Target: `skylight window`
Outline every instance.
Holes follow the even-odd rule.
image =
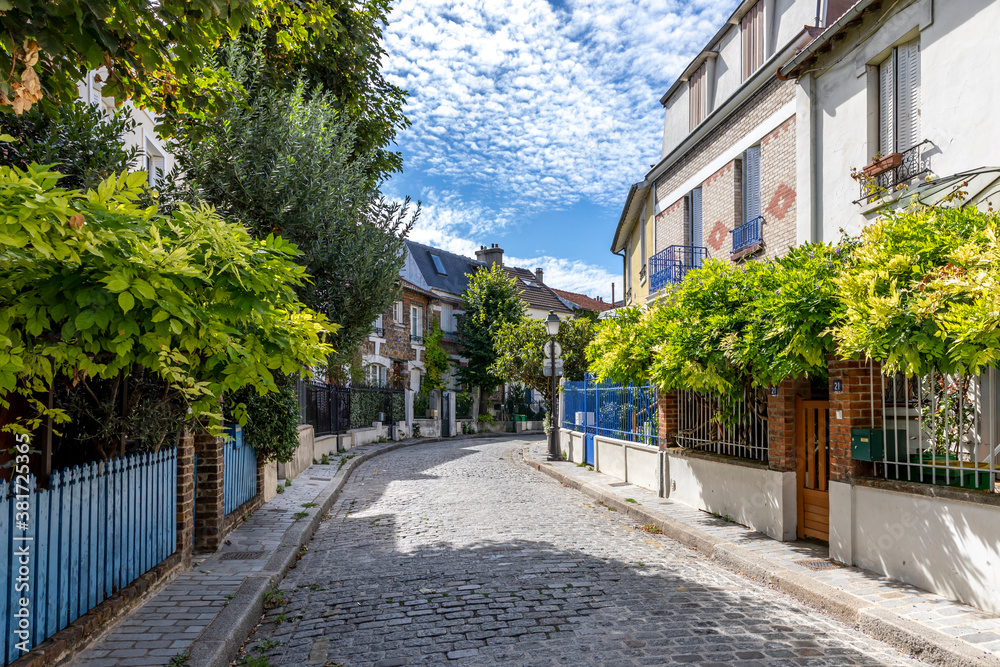
[[[435,254],[430,254],[434,264],[436,270],[439,275],[448,275],[439,256]]]

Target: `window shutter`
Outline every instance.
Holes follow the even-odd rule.
[[[742,79],[746,81],[764,62],[764,35],[763,2],[758,2],[741,18],[742,64]]]
[[[691,238],[690,245],[697,246],[701,246],[703,242],[702,229],[702,189],[699,187],[691,191]]]
[[[690,129],[692,130],[704,119],[706,104],[706,86],[705,82],[706,68],[704,62],[692,75],[689,81],[689,101]]]
[[[914,41],[897,48],[896,81],[896,150],[902,152],[911,148],[919,142],[919,90],[920,82],[919,41]]]
[[[761,215],[761,150],[759,145],[748,148],[745,154],[743,169],[744,187],[744,223],[751,221]]]
[[[879,150],[883,155],[895,152],[895,78],[896,52],[895,48],[889,58],[879,66]]]

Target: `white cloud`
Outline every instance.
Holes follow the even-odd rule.
[[[448,190],[432,189],[411,193],[424,201],[424,212],[413,239],[466,254],[519,219],[582,203],[620,210],[628,185],[641,179],[650,164],[658,160],[663,111],[658,99],[683,68],[704,45],[733,8],[738,0],[568,0],[560,9],[542,0],[400,0],[392,11],[386,33],[386,76],[411,93],[405,112],[413,125],[399,136],[408,179],[442,184]],[[538,263],[567,289],[607,294],[612,276],[606,269],[552,257],[524,260]]]

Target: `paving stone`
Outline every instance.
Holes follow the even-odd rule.
[[[294,644],[319,629],[330,640],[328,658],[347,667],[375,665],[400,655],[406,664],[585,665],[725,664],[730,665],[914,665],[921,664],[793,600],[724,570],[705,556],[668,539],[638,531],[625,517],[598,507],[583,496],[531,470],[515,459],[525,440],[439,442],[396,451],[369,461],[355,471],[297,567],[287,575],[288,605],[267,611],[247,645],[266,639],[281,639],[283,644],[263,654],[274,664],[306,664],[311,643]],[[279,613],[287,620],[276,625]]]

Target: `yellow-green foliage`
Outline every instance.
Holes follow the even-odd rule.
[[[322,340],[335,325],[301,305],[293,289],[307,278],[302,267],[293,261],[299,251],[278,236],[255,241],[241,225],[226,222],[211,209],[182,206],[169,217],[138,205],[146,175],[141,172],[110,178],[88,193],[56,187],[59,174],[32,165],[26,172],[7,167],[0,169],[0,312],[0,398],[12,391],[26,395],[47,390],[55,376],[112,378],[136,365],[149,369],[182,395],[195,417],[217,425],[219,418],[218,399],[223,393],[249,386],[261,393],[277,390],[271,371],[290,373],[322,364],[331,350]]]
[[[1000,363],[1000,216],[967,209],[933,208],[899,212],[878,220],[863,231],[854,267],[836,280],[846,309],[843,324],[834,330],[841,356],[864,355],[883,362],[889,371],[901,371],[911,376],[923,374],[934,368],[941,372],[977,373],[982,367]]]

